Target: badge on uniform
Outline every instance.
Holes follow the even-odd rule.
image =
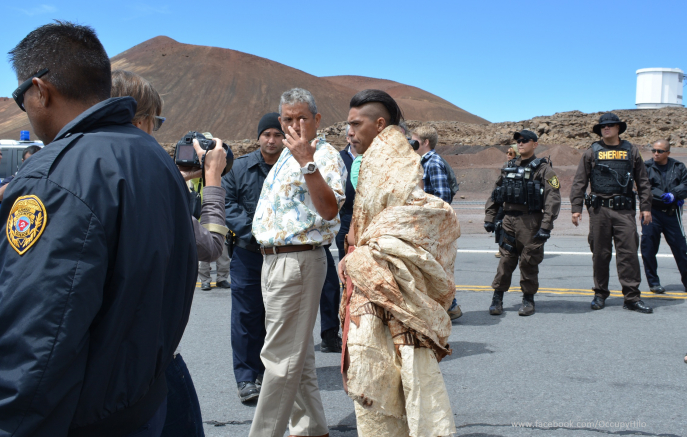
[[[45,228],[47,220],[47,215],[45,207],[39,198],[34,195],[20,196],[14,203],[11,209],[6,226],[6,235],[11,246],[16,250],[19,255],[23,255],[39,239]]]
[[[560,184],[558,179],[557,176],[553,176],[553,177],[547,180],[547,181],[551,187],[552,186],[554,189],[558,189],[560,188]]]

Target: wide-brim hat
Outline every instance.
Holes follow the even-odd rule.
[[[626,123],[621,121],[617,115],[613,113],[604,113],[600,118],[598,124],[594,125],[593,132],[601,137],[601,130],[602,126],[611,124],[615,124],[619,125],[619,135],[626,131],[627,127]]]

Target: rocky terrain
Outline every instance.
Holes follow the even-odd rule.
[[[538,135],[540,144],[564,145],[579,149],[586,149],[597,137],[592,131],[592,127],[597,123],[602,112],[588,114],[577,111],[557,113],[551,116],[542,116],[518,122],[506,122],[486,124],[477,124],[448,121],[408,121],[409,128],[413,128],[421,124],[433,125],[439,133],[439,146],[442,154],[460,154],[470,146],[488,146],[513,144],[513,132],[525,129],[531,130]],[[664,108],[647,110],[613,110],[629,127],[622,137],[639,146],[643,146],[662,138],[669,139],[671,146],[687,147],[687,108]],[[322,130],[330,142],[339,145],[344,140],[346,122],[341,122]]]
[[[587,148],[597,137],[591,130],[601,113],[586,114],[579,111],[571,111],[518,122],[507,122],[482,125],[456,122],[436,121],[425,122],[414,120],[406,122],[411,129],[422,124],[430,124],[438,130],[439,140],[437,150],[451,165],[455,172],[462,191],[479,193],[490,191],[499,170],[505,161],[505,151],[513,142],[512,133],[522,129],[534,130],[540,137],[537,155],[550,157],[558,173],[564,195],[568,195],[570,184],[583,150]],[[655,110],[621,110],[613,111],[628,123],[628,129],[622,136],[640,147],[643,154],[648,160],[647,145],[661,138],[668,139],[673,147],[687,147],[687,108],[663,108]],[[345,130],[346,122],[340,122],[319,131],[333,145],[340,150],[346,145]],[[258,146],[254,139],[228,142],[237,156],[255,150]],[[173,143],[164,144],[172,154]]]

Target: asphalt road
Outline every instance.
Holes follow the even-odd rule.
[[[687,392],[687,366],[682,362],[687,348],[685,313],[685,293],[673,259],[665,243],[660,248],[659,275],[668,292],[660,297],[649,293],[643,274],[643,301],[654,308],[654,314],[646,315],[623,310],[621,293],[614,291],[604,310],[594,312],[588,307],[592,297],[591,258],[585,237],[553,237],[546,246],[549,253],[540,267],[540,292],[536,298],[536,315],[521,318],[516,314],[522,296],[516,292],[506,294],[504,316],[490,316],[487,311],[491,298],[491,284],[498,261],[493,240],[486,235],[461,236],[455,271],[458,301],[465,315],[454,322],[450,343],[454,353],[440,363],[451,401],[459,436],[678,436],[687,435],[687,415],[682,408]],[[191,316],[181,347],[198,392],[207,436],[247,436],[255,409],[255,405],[242,405],[238,399],[233,375],[230,336],[231,291],[218,289],[206,292],[197,289]],[[343,393],[339,369],[340,355],[319,353],[319,321],[314,331],[319,384],[332,437],[356,435],[353,402]],[[613,259],[610,290],[620,290]],[[518,290],[519,275],[515,272],[512,290]]]

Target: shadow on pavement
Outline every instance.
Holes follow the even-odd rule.
[[[447,355],[442,361],[450,361],[455,359],[462,358],[475,355],[486,354],[490,354],[495,352],[487,348],[487,343],[459,342],[450,342],[449,345],[452,350],[453,351],[451,355]]]
[[[593,297],[590,295],[588,301],[573,300],[559,300],[554,297],[537,302],[536,296],[535,299],[535,304],[536,312],[542,314],[579,314],[591,312],[593,311],[590,307]],[[609,298],[606,302],[607,306],[610,304],[614,306],[613,298]]]
[[[643,302],[649,306],[655,308],[676,306],[677,305],[682,305],[685,303],[685,299],[662,298],[657,295],[650,292],[642,292],[643,296],[649,295],[657,297],[647,298],[649,299],[643,299]],[[619,299],[619,305],[622,306],[622,300]]]
[[[355,413],[351,413],[343,419],[335,426],[329,428],[329,435],[332,437],[350,437],[357,436],[357,424],[356,420]]]
[[[343,390],[343,384],[339,366],[326,366],[322,367],[318,367],[316,370],[318,381],[319,390],[324,391],[334,391]]]
[[[667,290],[665,291],[679,292],[683,292],[685,291],[685,287],[681,284],[669,284],[671,285],[666,285],[663,287]]]
[[[459,318],[452,321],[452,326],[486,326],[497,325],[505,315],[499,316],[493,316],[489,314],[488,309],[491,302],[491,296],[489,296],[489,300],[485,300],[485,305],[484,310],[463,312],[463,315]]]

